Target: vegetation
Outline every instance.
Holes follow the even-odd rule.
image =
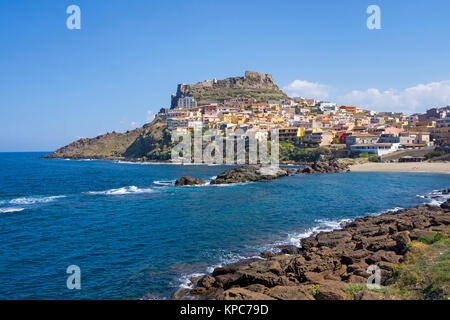
[[[322,159],[328,159],[331,155],[331,149],[324,147],[301,147],[295,144],[291,143],[281,142],[279,146],[280,161],[285,161],[308,162],[316,162]]]
[[[367,152],[361,152],[359,155],[360,158],[368,158],[369,157],[369,153]]]
[[[423,157],[428,160],[432,158],[439,157],[447,154],[447,152],[443,150],[440,151],[434,150],[429,152]]]
[[[396,278],[396,282],[390,289],[393,294],[404,299],[423,299],[427,300],[446,299],[450,299],[450,240],[448,237],[449,227],[446,236],[442,233],[432,232],[429,235],[412,242],[406,257],[406,261],[393,269],[392,275]]]
[[[310,287],[312,295],[315,296],[317,295],[319,287],[319,284],[314,284],[316,285],[313,285]]]

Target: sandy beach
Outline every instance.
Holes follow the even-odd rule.
[[[404,163],[372,163],[368,162],[370,163],[358,164],[350,166],[350,170],[356,172],[441,172],[450,173],[450,162],[436,162],[432,163],[426,162]]]

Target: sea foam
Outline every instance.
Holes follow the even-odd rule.
[[[156,192],[154,189],[150,188],[141,188],[134,186],[126,186],[128,187],[124,187],[113,189],[102,191],[90,191],[85,193],[85,194],[98,195],[119,195],[134,194],[147,193],[151,193]]]

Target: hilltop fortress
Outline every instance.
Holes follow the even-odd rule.
[[[267,74],[250,71],[246,71],[244,77],[232,77],[221,80],[207,80],[193,84],[178,84],[176,95],[172,95],[171,108],[175,108],[178,104],[178,100],[187,97],[193,97],[200,104],[222,103],[228,99],[238,99],[253,98],[260,102],[272,100],[288,99],[287,95],[280,90],[274,81],[271,74]]]

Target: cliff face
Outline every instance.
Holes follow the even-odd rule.
[[[208,80],[194,84],[187,85],[183,84],[178,85],[177,92],[172,101],[171,107],[173,108],[177,106],[178,99],[188,96],[193,96],[198,103],[202,104],[223,102],[225,100],[235,98],[254,98],[259,102],[270,100],[288,99],[287,95],[281,91],[275,83],[271,74],[266,74],[250,71],[246,71],[244,77],[233,77],[222,80]]]
[[[63,147],[48,155],[44,158],[60,158],[83,159],[87,158],[96,159],[133,159],[154,160],[166,160],[170,158],[171,136],[166,126],[162,123],[160,118],[156,117],[152,122],[147,124],[140,128],[124,133],[109,133],[93,138],[86,138],[80,139],[64,147]]]

